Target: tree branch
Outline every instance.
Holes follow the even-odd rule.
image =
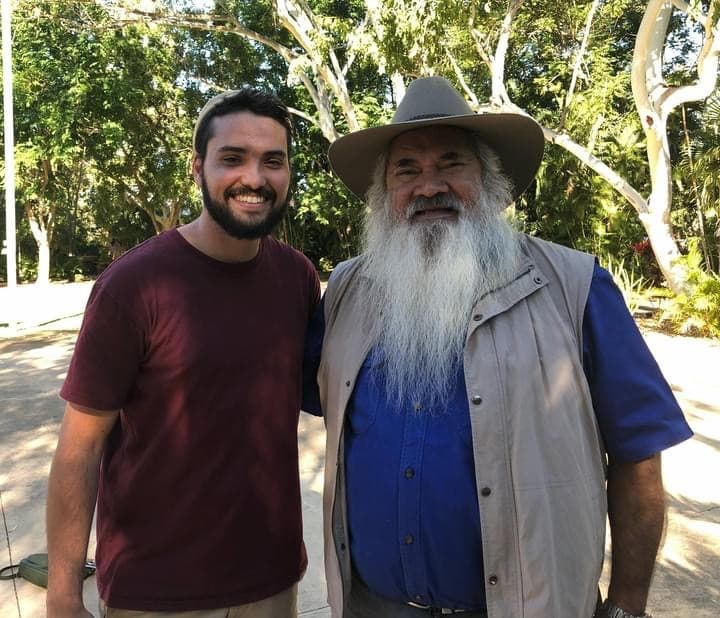
[[[559,130],[563,129],[570,107],[579,74],[581,71],[583,60],[587,47],[590,36],[591,28],[594,16],[602,0],[593,0],[587,15],[582,40],[575,59],[572,76],[568,90],[565,97],[559,125]]]
[[[663,113],[667,115],[677,107],[685,103],[704,99],[711,95],[714,90],[718,80],[718,69],[720,65],[720,22],[713,29],[712,25],[715,11],[718,10],[718,3],[712,3],[705,21],[705,35],[703,44],[697,60],[697,69],[698,79],[692,84],[670,89],[665,93],[660,102]]]
[[[701,25],[706,26],[707,22],[707,18],[697,6],[692,6],[684,0],[670,0],[673,5],[679,10],[687,14],[700,23]]]
[[[506,55],[508,51],[513,19],[525,1],[526,0],[511,0],[503,20],[491,65],[491,78],[492,82],[491,91],[491,102],[495,105],[502,106],[505,101],[509,101],[509,97],[505,86],[505,68]]]
[[[477,110],[480,106],[479,102],[474,92],[468,85],[465,79],[462,71],[454,56],[448,48],[446,52],[448,58],[453,68],[457,78],[464,91],[471,102],[471,107]]]
[[[215,32],[233,33],[273,49],[289,63],[295,60],[299,57],[296,52],[272,39],[244,26],[232,15],[180,13],[168,13],[160,11],[145,11],[138,9],[122,9],[115,21],[119,24],[129,24],[143,21],[177,27]]]

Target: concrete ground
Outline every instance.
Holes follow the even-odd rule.
[[[62,403],[57,396],[71,353],[91,284],[77,283],[38,288],[20,285],[11,299],[9,290],[0,287],[0,505],[3,509],[0,530],[0,567],[46,549],[44,514],[47,477],[62,412]],[[647,610],[657,617],[720,617],[720,461],[720,341],[675,337],[655,332],[645,332],[646,339],[677,396],[695,433],[694,438],[664,453],[664,475],[669,507],[668,527],[656,570]],[[310,567],[300,586],[299,610],[302,617],[328,617],[322,561],[321,503],[324,432],[321,420],[302,414],[299,429],[304,522]],[[44,616],[44,590],[22,580],[0,581],[0,618],[32,618]],[[84,592],[88,609],[97,612],[95,582],[93,577],[86,580]],[[600,586],[606,587],[607,572]]]

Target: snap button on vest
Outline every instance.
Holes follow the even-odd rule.
[[[472,396],[471,401],[474,405],[480,405],[482,402],[483,401],[481,396],[477,395],[473,395],[475,396]]]
[[[485,497],[491,495],[491,489],[488,487],[483,487],[481,490],[481,495]]]
[[[497,584],[498,582],[498,577],[495,575],[491,575],[488,579],[488,583],[493,586]]]

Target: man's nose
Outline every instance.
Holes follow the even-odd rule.
[[[413,197],[425,197],[429,198],[439,194],[448,192],[449,188],[446,182],[438,172],[434,171],[426,171],[418,176],[416,185],[413,191]]]
[[[265,186],[266,184],[266,178],[260,165],[248,165],[243,167],[240,179],[241,184],[250,189],[257,190]]]

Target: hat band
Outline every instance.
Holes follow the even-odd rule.
[[[426,114],[422,115],[414,116],[402,122],[407,122],[411,121],[428,119],[439,118],[451,117],[454,115],[448,114]]]

